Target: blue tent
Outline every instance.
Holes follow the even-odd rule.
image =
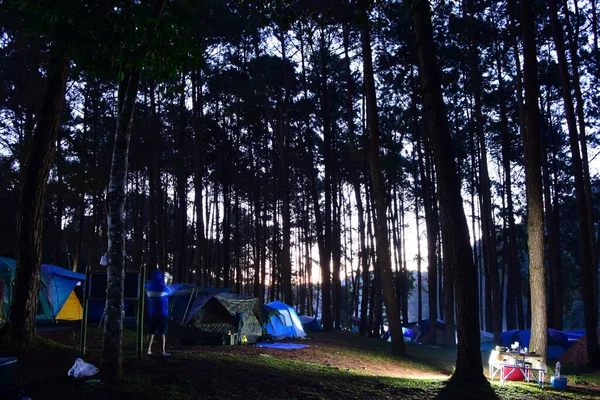
[[[556,359],[566,352],[575,340],[575,338],[581,336],[581,332],[565,332],[549,328],[548,330],[547,359]],[[513,342],[519,342],[519,347],[530,347],[531,330],[513,330],[502,332],[501,335],[502,342],[505,347],[509,347]]]
[[[500,335],[501,340],[504,347],[510,347],[511,344],[520,340],[519,336],[520,330],[509,330],[502,332]]]
[[[278,312],[276,313],[272,313],[267,317],[265,319],[263,326],[267,334],[278,340],[282,340],[287,338],[286,331],[285,320],[283,316]]]
[[[413,330],[409,328],[403,327],[402,326],[402,331],[404,339],[404,343],[413,341],[414,334]],[[383,334],[382,339],[388,340],[386,341],[391,342],[391,334],[389,330],[389,329]]]
[[[299,317],[305,331],[322,331],[321,321],[316,317],[311,317],[304,315],[300,315]]]
[[[80,320],[82,317],[82,308],[81,303],[74,290],[81,285],[85,278],[84,274],[73,272],[57,266],[46,264],[41,264],[41,282],[39,294],[38,312],[36,316],[37,320]],[[16,269],[16,260],[4,257],[0,257],[0,285],[2,286],[4,315],[0,315],[0,319],[5,319],[9,305],[12,300],[12,293]]]
[[[271,316],[268,321],[265,321],[264,326],[268,333],[277,338],[292,339],[305,337],[306,335],[300,319],[294,309],[286,304],[278,301],[274,301],[266,305],[279,311],[279,315]],[[269,332],[270,326],[276,334],[274,334]],[[282,336],[278,330],[283,329],[283,334]]]

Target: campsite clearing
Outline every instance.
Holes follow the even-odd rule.
[[[124,365],[125,379],[118,387],[109,387],[102,384],[76,381],[66,375],[77,356],[78,330],[74,327],[70,329],[50,330],[39,334],[41,340],[32,351],[18,355],[17,379],[25,394],[33,399],[84,399],[89,400],[111,398],[146,399],[150,398],[187,399],[385,399],[481,398],[516,399],[553,399],[564,398],[591,399],[600,397],[600,387],[589,385],[571,388],[566,392],[558,392],[548,388],[542,390],[531,384],[512,383],[502,386],[494,382],[490,389],[462,388],[457,390],[444,385],[454,366],[454,350],[408,344],[408,356],[399,358],[391,354],[391,345],[386,341],[360,337],[353,332],[311,333],[312,338],[295,342],[309,345],[302,349],[286,350],[248,346],[185,346],[173,338],[169,347],[173,355],[169,358],[145,356],[142,361],[133,358],[134,330],[125,329],[124,346],[126,359]],[[90,353],[83,359],[99,366],[101,329],[93,326],[89,334]],[[0,354],[6,355],[11,349],[3,348]]]

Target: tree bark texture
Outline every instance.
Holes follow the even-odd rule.
[[[195,71],[192,78],[193,88],[193,108],[194,146],[194,202],[196,213],[195,242],[193,265],[195,271],[194,278],[194,283],[203,285],[202,279],[204,268],[205,251],[204,222],[203,186],[204,172],[205,167],[203,162],[205,143],[203,120],[203,100],[202,85],[200,71]],[[258,224],[258,218],[256,222]]]
[[[471,80],[473,89],[475,112],[475,123],[479,146],[479,184],[481,204],[482,238],[487,264],[487,277],[491,289],[492,327],[495,343],[500,344],[500,334],[502,330],[502,319],[503,303],[502,292],[500,291],[498,265],[496,253],[496,236],[491,196],[491,188],[488,169],[487,148],[484,130],[484,117],[482,109],[481,78],[479,68],[479,50],[477,46],[474,27],[476,23],[473,0],[469,0],[467,4],[468,21],[467,26],[467,33],[469,40],[469,46],[471,74]]]
[[[17,217],[17,238],[15,283],[8,324],[13,345],[20,348],[29,348],[35,335],[35,320],[37,311],[41,274],[42,252],[42,241],[45,198],[49,173],[54,161],[56,142],[60,128],[61,115],[65,100],[66,85],[70,67],[70,60],[65,50],[58,42],[52,47],[47,68],[48,78],[47,85],[38,118],[37,124],[30,143],[28,156],[22,171],[22,181],[21,194]]]
[[[135,104],[138,91],[141,69],[139,68],[126,75],[120,85],[119,92],[119,104],[108,192],[108,250],[107,283],[104,330],[100,369],[108,383],[119,381],[122,377],[122,339],[124,310],[123,306],[125,257],[125,221],[124,210],[126,199],[126,180],[128,168],[128,157],[132,123]],[[156,31],[159,19],[165,6],[166,0],[156,0],[153,6],[152,15],[155,19],[148,28],[145,40],[149,41]],[[147,43],[142,43],[140,54],[144,56],[147,51]]]
[[[544,230],[542,190],[541,158],[542,154],[541,143],[541,121],[538,103],[539,93],[537,75],[537,54],[535,38],[535,25],[532,0],[521,0],[522,33],[524,64],[523,71],[525,95],[524,115],[525,123],[525,129],[523,137],[525,162],[526,196],[528,213],[527,218],[529,257],[529,266],[531,326],[530,350],[539,354],[545,362],[547,351],[547,323],[544,254]]]
[[[573,103],[569,73],[564,44],[564,36],[562,26],[558,19],[558,8],[556,0],[550,0],[551,15],[551,22],[554,36],[563,96],[566,114],[572,161],[573,173],[575,181],[575,194],[577,206],[580,240],[580,262],[582,294],[584,306],[584,312],[588,358],[593,365],[600,366],[600,347],[597,334],[598,320],[597,312],[598,308],[598,301],[596,291],[595,267],[592,263],[593,256],[592,249],[592,241],[589,224],[592,217],[589,213],[588,203],[585,188],[585,182],[578,135],[575,111]]]
[[[325,37],[325,27],[322,26],[320,35],[319,44],[320,60],[321,64],[320,73],[320,101],[323,124],[324,150],[324,157],[325,173],[324,179],[325,209],[322,220],[324,232],[323,239],[323,257],[321,258],[322,302],[322,325],[325,332],[331,331],[333,326],[331,300],[331,245],[332,239],[331,218],[332,214],[331,205],[331,184],[332,162],[332,144],[331,121],[329,107],[328,74]]]
[[[367,104],[367,121],[370,138],[369,146],[369,163],[372,180],[376,213],[375,220],[377,243],[377,260],[381,274],[384,298],[393,352],[402,354],[406,352],[393,283],[393,276],[391,264],[390,249],[387,227],[387,215],[386,192],[379,159],[379,132],[375,85],[373,71],[369,24],[368,11],[371,0],[362,0],[359,5],[359,22],[363,55],[365,88]]]
[[[478,295],[477,270],[473,262],[467,222],[464,214],[462,197],[460,192],[461,186],[452,149],[452,141],[447,124],[433,37],[429,2],[419,1],[412,4],[412,17],[416,39],[417,53],[425,119],[429,121],[427,133],[432,144],[437,175],[442,237],[443,246],[447,247],[447,254],[454,272],[458,337],[458,342],[456,368],[451,378],[452,383],[473,383],[487,385],[487,380],[484,375],[480,347],[480,333],[478,313]]]

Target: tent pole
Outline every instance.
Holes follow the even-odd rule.
[[[83,289],[83,312],[81,325],[80,346],[80,351],[82,356],[85,356],[86,350],[87,321],[88,315],[88,291],[90,280],[89,282],[90,276],[90,268],[88,265],[86,268],[85,281],[85,285]]]
[[[144,342],[143,337],[143,327],[144,305],[144,288],[145,266],[142,265],[140,268],[140,272],[138,280],[138,295],[137,320],[137,337],[136,356],[138,360],[142,358]]]
[[[192,298],[194,297],[194,293],[196,292],[197,288],[194,288],[190,296],[190,298],[188,301],[188,303],[183,317],[181,322],[182,326],[184,322],[191,303]]]

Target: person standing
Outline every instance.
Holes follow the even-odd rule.
[[[172,295],[172,289],[166,285],[163,273],[159,269],[152,271],[151,278],[151,282],[145,286],[148,298],[149,324],[149,330],[150,336],[147,354],[152,356],[152,346],[155,335],[161,335],[162,341],[162,356],[171,356],[166,351],[166,336],[168,328],[169,313],[168,306],[168,296]]]

